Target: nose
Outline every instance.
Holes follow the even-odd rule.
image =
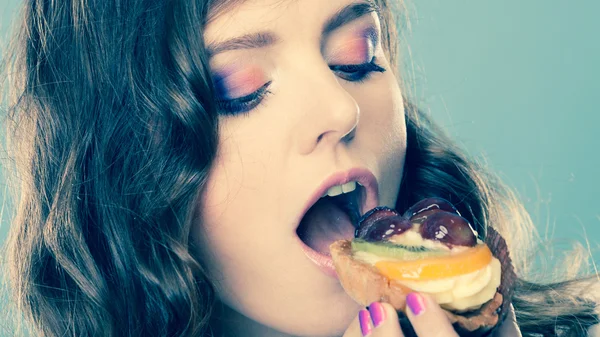
[[[355,99],[341,84],[332,72],[327,69],[327,74],[314,77],[308,82],[306,92],[301,95],[303,99],[300,103],[303,110],[302,118],[296,131],[298,150],[300,154],[305,155],[310,153],[323,146],[334,146],[341,142],[348,143],[353,139],[359,122],[360,114],[360,109]]]

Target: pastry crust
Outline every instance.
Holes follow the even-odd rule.
[[[373,266],[353,258],[352,253],[351,240],[340,240],[333,243],[330,247],[333,261],[340,281],[343,288],[357,303],[366,306],[374,302],[384,302],[389,303],[399,311],[404,312],[406,305],[406,297],[411,289],[385,277]],[[496,326],[499,320],[498,314],[503,303],[503,295],[498,291],[492,299],[485,303],[477,310],[466,313],[455,313],[445,310],[448,317],[454,325],[456,330],[463,335],[482,335]]]
[[[355,259],[352,256],[351,240],[340,240],[333,243],[330,248],[335,268],[342,286],[345,290],[356,302],[366,306],[376,301],[389,303],[398,310],[404,310],[406,303],[406,295],[412,290],[391,280],[379,273],[377,269],[373,266]]]

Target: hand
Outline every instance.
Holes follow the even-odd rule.
[[[459,337],[446,315],[438,304],[426,294],[412,293],[407,296],[407,305],[406,314],[417,336],[422,337]],[[369,306],[369,310],[363,309],[350,325],[342,337],[361,337],[365,336],[378,337],[404,337],[398,319],[396,311],[390,304],[384,303],[374,303]],[[511,306],[507,319],[494,335],[496,337],[521,337],[520,331],[516,323],[514,310]]]
[[[458,337],[448,318],[441,308],[435,301],[425,294],[416,293],[412,293],[407,296],[407,305],[406,314],[410,321],[416,333],[419,337]],[[396,311],[390,304],[377,302],[370,305],[368,310],[363,309],[347,329],[343,337],[361,337],[365,336],[378,337],[404,337],[398,319]]]

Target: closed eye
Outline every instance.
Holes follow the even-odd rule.
[[[376,63],[376,59],[377,58],[373,57],[370,62],[365,63],[361,64],[349,65],[333,65],[329,68],[334,72],[341,78],[348,81],[353,82],[363,82],[369,79],[370,75],[371,75],[375,72],[379,72],[381,73],[387,70]]]
[[[226,115],[236,115],[248,112],[261,104],[265,97],[271,93],[268,89],[272,82],[269,81],[256,91],[248,95],[242,97],[230,99],[217,99],[216,104],[220,113]],[[347,81],[361,83],[369,79],[372,74],[376,72],[384,73],[386,69],[378,65],[374,56],[371,61],[363,64],[337,65],[330,66],[330,69],[339,77]]]
[[[272,82],[270,81],[261,87],[254,92],[248,95],[242,97],[230,99],[217,99],[216,103],[218,111],[225,115],[235,115],[247,112],[253,109],[259,105],[267,95],[271,93],[268,89]]]

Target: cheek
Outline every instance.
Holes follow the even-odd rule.
[[[199,210],[197,220],[192,231],[192,238],[197,248],[196,252],[199,258],[207,266],[206,270],[212,279],[227,280],[217,290],[221,297],[227,298],[234,295],[231,289],[238,289],[245,292],[246,286],[243,282],[243,276],[252,272],[248,269],[248,265],[257,265],[265,253],[260,250],[271,247],[255,247],[256,231],[270,233],[264,228],[259,227],[266,222],[260,219],[262,210],[256,200],[261,198],[255,198],[249,193],[243,177],[246,167],[236,152],[226,155],[218,155],[208,177],[207,184],[198,205]],[[233,298],[229,300],[234,302]]]
[[[396,205],[399,192],[401,187],[401,183],[405,162],[407,143],[406,116],[404,109],[404,104],[400,89],[396,81],[394,80],[395,85],[392,85],[389,93],[390,100],[388,104],[391,112],[389,126],[383,134],[388,135],[384,141],[388,145],[383,147],[383,156],[388,159],[382,164],[384,173],[389,179],[391,183],[387,185],[389,188],[382,191],[382,199],[387,201],[388,205],[391,207]]]
[[[230,121],[222,120],[219,126],[219,143],[216,157],[209,173],[202,200],[203,215],[217,224],[223,218],[227,217],[228,213],[233,212],[244,214],[246,206],[252,207],[252,200],[249,196],[256,192],[257,188],[264,184],[265,174],[261,159],[256,156],[260,153],[261,145],[259,141],[247,136],[247,132]]]
[[[406,148],[406,119],[402,94],[401,89],[393,73],[390,71],[384,74],[379,93],[376,97],[386,98],[369,100],[370,110],[377,121],[377,126],[380,130],[384,144],[381,149],[385,151],[384,155],[391,160],[398,158],[404,159],[404,155]]]
[[[265,232],[272,232],[268,227],[269,221],[265,221],[265,217],[269,216],[268,207],[272,203],[271,196],[267,191],[272,184],[269,179],[269,171],[261,154],[265,152],[262,142],[247,135],[246,127],[241,128],[225,120],[220,126],[220,139],[216,158],[212,166],[198,206],[200,218],[195,228],[198,237],[205,238],[204,246],[211,250],[228,254],[239,254],[241,247],[248,247],[252,245],[248,242],[256,229]]]
[[[361,139],[368,152],[374,156],[373,160],[377,162],[383,183],[380,186],[380,199],[383,205],[391,207],[395,205],[400,186],[404,165],[407,142],[407,136],[404,104],[400,88],[393,74],[389,71],[385,73],[371,86],[362,88],[354,95],[360,102],[362,130]]]
[[[360,90],[355,90],[353,95],[359,104],[361,111],[361,121],[368,125],[370,132],[382,132],[382,136],[389,137],[393,135],[393,138],[403,141],[406,137],[404,102],[399,84],[390,70],[380,76],[372,85],[360,87]]]
[[[232,213],[238,214],[246,210],[238,209],[239,205],[243,205],[243,195],[234,192],[240,190],[242,183],[239,178],[240,156],[233,156],[223,149],[223,144],[221,140],[217,154],[207,178],[207,182],[202,192],[198,205],[197,220],[192,230],[193,238],[201,249],[200,253],[203,260],[213,265],[213,271],[219,269],[217,256],[227,255],[231,254],[230,247],[235,247],[236,229],[232,224],[231,217]]]

